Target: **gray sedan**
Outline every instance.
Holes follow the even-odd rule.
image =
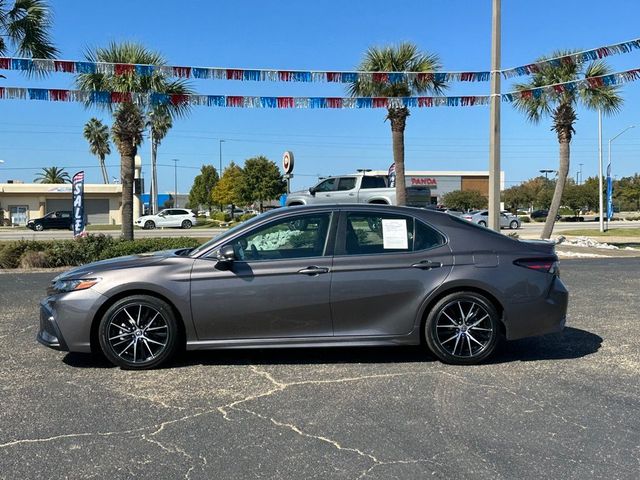
[[[488,226],[488,213],[487,209],[482,211],[477,211],[462,215],[464,219],[484,227]],[[500,227],[503,228],[517,229],[521,227],[521,222],[518,217],[507,212],[501,212],[500,217]]]
[[[79,267],[55,277],[41,305],[39,341],[50,348],[75,352],[101,351],[113,364],[132,369],[152,368],[168,361],[178,349],[263,348],[376,345],[424,345],[441,361],[459,364],[477,364],[491,355],[502,338],[509,340],[560,331],[564,325],[569,295],[560,279],[553,243],[517,241],[447,214],[420,209],[374,205],[325,205],[278,209],[256,217],[229,230],[198,248],[118,258]]]

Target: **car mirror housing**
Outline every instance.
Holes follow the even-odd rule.
[[[225,245],[220,248],[217,258],[220,262],[231,263],[236,259],[235,251],[232,245]]]
[[[313,196],[315,195],[316,191],[314,187],[310,187],[309,189],[309,193]]]

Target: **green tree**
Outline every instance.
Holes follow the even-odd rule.
[[[64,168],[59,168],[54,166],[52,167],[46,167],[42,168],[42,172],[38,173],[34,181],[36,183],[55,184],[59,184],[70,183],[71,179],[68,173],[64,171]]]
[[[85,124],[83,133],[85,138],[89,144],[91,153],[98,157],[104,184],[109,184],[109,178],[105,163],[105,157],[111,153],[109,138],[109,128],[96,118],[92,118]]]
[[[224,206],[229,205],[233,207],[242,203],[243,201],[243,194],[242,196],[244,177],[243,172],[241,168],[232,161],[224,171],[222,176],[216,185],[211,194],[213,202]]]
[[[522,185],[517,185],[504,190],[502,193],[502,200],[505,204],[506,208],[514,213],[520,208],[528,208],[533,200],[530,189],[528,189]]]
[[[129,240],[133,239],[133,194],[134,158],[141,143],[145,119],[153,107],[147,103],[127,99],[125,94],[123,102],[115,104],[89,100],[87,107],[95,106],[108,109],[113,115],[112,136],[121,157],[122,209],[122,238]],[[85,73],[77,75],[76,84],[80,90],[92,92],[107,91],[123,93],[136,93],[147,94],[153,92],[172,94],[187,94],[192,92],[183,80],[168,80],[160,69],[155,69],[152,75],[139,75],[134,71],[116,74],[96,73]],[[135,43],[110,43],[106,48],[98,48],[92,51],[87,51],[85,55],[87,61],[128,64],[165,65],[165,60],[161,55]],[[187,115],[190,106],[182,102],[171,102],[166,108],[172,118]]]
[[[203,165],[201,168],[201,173],[195,177],[192,187],[189,194],[189,203],[192,208],[196,209],[201,205],[205,205],[211,214],[214,203],[212,193],[219,180],[219,176],[217,171],[213,165]]]
[[[614,186],[614,196],[618,202],[624,201],[623,208],[624,210],[629,209],[629,210],[634,209],[640,212],[640,174],[635,174],[632,176],[624,177],[617,181]]]
[[[42,0],[15,0],[11,6],[6,0],[0,0],[0,57],[9,54],[9,43],[20,56],[38,58],[54,58],[59,52],[50,40],[49,33],[52,23],[48,3]]]
[[[260,212],[263,212],[263,205],[265,201],[275,200],[286,192],[286,183],[276,163],[263,156],[246,159],[243,169],[244,179],[242,189],[242,195],[245,203],[259,202]]]
[[[156,106],[148,113],[147,128],[149,129],[152,149],[151,152],[151,158],[152,168],[151,177],[150,207],[153,214],[157,213],[158,209],[157,200],[158,191],[157,184],[157,149],[173,125],[171,114],[169,110],[164,106]]]
[[[436,54],[424,53],[419,51],[417,46],[411,43],[402,43],[397,46],[389,46],[380,48],[372,47],[367,50],[357,70],[369,72],[431,72],[441,69],[441,64],[439,58]],[[349,85],[349,94],[354,97],[406,97],[428,93],[441,94],[446,87],[445,83],[431,75],[424,75],[408,80],[394,83],[360,79]],[[388,107],[386,118],[390,121],[396,176],[396,192],[398,205],[406,205],[404,138],[406,120],[410,113],[409,109],[399,102]]]
[[[474,190],[455,190],[444,195],[442,201],[445,206],[451,209],[466,211],[469,210],[486,208],[488,203],[487,198],[479,192]]]
[[[586,82],[560,92],[554,89],[542,90],[540,95],[529,94],[516,97],[515,107],[524,113],[531,122],[538,123],[544,116],[550,116],[553,123],[552,128],[556,133],[559,144],[559,164],[555,189],[541,238],[546,239],[550,238],[561,202],[570,166],[570,142],[575,131],[574,127],[577,117],[575,109],[578,103],[591,110],[600,110],[606,114],[616,113],[622,104],[618,86]],[[573,62],[558,62],[558,64],[544,64],[528,83],[515,85],[517,90],[524,90],[609,74],[610,70],[604,62],[596,61],[586,64],[580,61]],[[565,56],[576,52],[560,51],[553,54],[552,58]],[[543,56],[539,61],[547,60]]]

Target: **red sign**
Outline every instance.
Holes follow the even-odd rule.
[[[437,181],[435,178],[431,177],[410,177],[411,185],[419,185],[436,187],[437,185]]]

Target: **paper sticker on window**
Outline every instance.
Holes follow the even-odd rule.
[[[383,247],[385,249],[408,249],[408,244],[407,225],[405,219],[382,219]]]

